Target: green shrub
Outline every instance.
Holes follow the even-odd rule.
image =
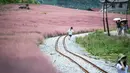
[[[24,0],[26,1],[18,0],[0,0],[0,4],[4,4],[13,3],[28,3],[37,4],[37,0]]]
[[[130,34],[130,29],[127,30],[128,34]]]
[[[86,49],[86,51],[90,52],[92,55],[99,56],[105,59],[115,62],[117,58],[117,55],[121,53],[126,54],[128,56],[130,56],[130,38],[126,37],[109,36],[108,36],[103,33],[104,32],[99,30],[91,34],[88,34],[90,35],[84,37],[80,37],[76,38],[76,42],[80,45]],[[128,57],[129,63],[130,65],[130,57]]]

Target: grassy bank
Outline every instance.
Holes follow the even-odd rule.
[[[92,55],[99,56],[102,58],[107,59],[105,60],[109,60],[113,62],[116,62],[118,54],[122,53],[127,55],[128,57],[128,63],[130,66],[130,38],[126,37],[124,37],[111,36],[103,35],[105,34],[101,31],[97,31],[93,33],[88,35],[89,36],[81,37],[76,38],[76,42],[80,45],[86,49],[86,51],[90,52]]]

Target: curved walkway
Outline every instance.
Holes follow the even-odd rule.
[[[69,60],[61,55],[55,51],[55,43],[58,37],[54,37],[46,39],[44,44],[42,45],[40,45],[41,51],[47,54],[50,58],[53,63],[54,66],[63,73],[84,73],[79,67]],[[75,43],[75,38],[81,36],[85,36],[89,34],[87,33],[83,34],[74,35],[71,39],[71,40],[66,39],[66,44],[68,48],[69,46],[69,50],[73,52],[77,53],[84,57],[96,65],[107,71],[109,73],[117,73],[116,68],[114,66],[115,64],[110,62],[103,59],[99,59],[98,57],[93,56],[88,53],[84,51],[84,49],[80,47],[80,46]],[[61,37],[60,41],[62,44],[63,37]],[[62,47],[64,46],[59,44],[59,47],[63,48]]]

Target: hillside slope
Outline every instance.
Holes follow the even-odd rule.
[[[38,3],[43,4],[49,4],[53,5],[66,7],[69,8],[80,9],[87,10],[89,8],[101,8],[101,4],[99,0],[51,0],[53,1],[45,0],[37,0]]]

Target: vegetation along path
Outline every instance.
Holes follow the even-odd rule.
[[[59,37],[50,38],[46,39],[45,44],[41,45],[40,44],[41,51],[45,52],[45,53],[49,55],[47,56],[50,56],[52,61],[58,70],[59,69],[61,72],[66,73],[74,73],[72,72],[79,73],[85,73],[82,71],[83,70],[79,68],[79,66],[74,64],[73,61],[71,61],[65,57],[61,55],[57,52],[56,52],[55,48],[61,52],[59,53],[63,53],[66,56],[70,56],[68,57],[75,61],[90,73],[98,73],[102,72],[101,73],[103,72],[102,71],[99,71],[88,64],[85,64],[87,63],[81,60],[81,59],[74,56],[65,51],[64,47],[66,47],[62,44],[64,43],[68,49],[67,50],[77,54],[77,55],[81,56],[85,59],[86,59],[91,62],[98,67],[104,70],[104,72],[103,73],[106,73],[105,72],[106,71],[108,73],[117,73],[117,72],[114,66],[116,64],[114,63],[109,62],[111,61],[107,61],[103,59],[98,59],[97,57],[93,56],[88,53],[84,51],[84,49],[80,47],[80,46],[75,43],[76,39],[75,41],[76,37],[88,35],[88,33],[86,33],[84,34],[75,35],[70,39],[72,40],[68,40],[68,37],[66,37],[66,39],[63,37],[60,38],[58,43],[57,44],[59,45],[55,45],[55,43],[58,38]],[[62,41],[64,40],[65,42]],[[52,41],[53,39],[53,43]]]

